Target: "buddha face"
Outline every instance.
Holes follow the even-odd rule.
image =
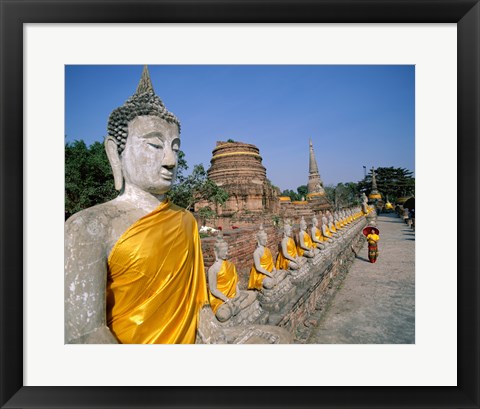
[[[145,191],[155,195],[163,194],[169,191],[176,176],[178,153],[180,146],[179,131],[176,124],[167,122],[161,118],[154,116],[138,116],[128,123],[128,138],[121,158],[123,175],[126,183],[137,187]]]
[[[307,226],[306,222],[302,221],[300,223],[300,228],[302,231],[306,230]]]
[[[313,226],[317,227],[318,226],[318,222],[317,218],[313,218],[312,221]]]
[[[228,245],[226,244],[222,244],[215,248],[215,252],[217,259],[226,260],[228,256]]]
[[[291,237],[292,231],[292,229],[290,225],[285,225],[284,229],[284,233],[286,235],[284,236]]]
[[[258,238],[258,241],[259,245],[264,246],[266,245],[267,241],[267,237],[266,233],[260,233],[257,238]]]

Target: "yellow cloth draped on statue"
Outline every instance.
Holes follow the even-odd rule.
[[[337,222],[339,221],[335,222],[335,226],[337,230],[340,230],[342,226],[341,226],[339,222]]]
[[[195,343],[197,324],[200,309],[208,300],[201,244],[196,221],[191,213],[169,202],[165,201],[152,212],[138,220],[124,232],[114,246],[108,258],[107,303],[107,324],[120,343],[129,344],[154,344]]]
[[[265,277],[267,277],[266,275],[259,272],[256,268],[254,263],[250,271],[250,276],[248,284],[248,289],[258,289],[258,290],[262,289],[262,284]],[[270,251],[267,247],[264,247],[264,252],[260,259],[260,263],[261,267],[269,272],[272,272],[274,267],[274,263],[272,255]]]
[[[313,242],[309,234],[305,232],[303,234],[304,241],[304,245],[310,249],[315,248],[316,248],[316,243]],[[303,256],[305,250],[298,245],[297,248],[297,252],[299,256]]]
[[[276,269],[281,270],[286,270],[288,267],[290,260],[286,259],[283,254],[281,250],[278,254],[276,262]],[[298,254],[294,240],[291,238],[289,238],[287,244],[287,251],[289,255],[293,258],[296,258]]]
[[[234,298],[236,294],[236,287],[238,280],[238,276],[235,265],[227,260],[223,260],[223,262],[217,275],[217,289],[228,298]],[[212,309],[215,313],[224,301],[216,297],[209,291],[209,295],[210,303]]]
[[[317,240],[321,242],[325,241],[325,239],[323,235],[319,229],[317,228],[315,231],[315,236],[316,240]]]
[[[333,223],[332,223],[330,227],[330,231],[333,233],[335,233],[337,231]]]

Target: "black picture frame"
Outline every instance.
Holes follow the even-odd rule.
[[[201,408],[231,407],[360,408],[479,408],[479,244],[479,215],[480,29],[480,0],[299,0],[263,0],[254,2],[235,0],[185,0],[94,1],[0,0],[1,26],[1,61],[0,208],[1,315],[0,320],[0,406],[7,408],[125,408]],[[458,192],[447,192],[451,201],[457,193],[458,213],[458,387],[452,387],[137,387],[23,387],[23,137],[23,23],[151,23],[155,22],[214,23],[430,23],[458,23]],[[447,257],[450,241],[446,240]]]

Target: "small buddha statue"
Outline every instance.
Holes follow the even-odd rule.
[[[273,258],[270,251],[266,246],[267,240],[267,236],[262,224],[257,234],[257,247],[253,254],[254,262],[250,272],[250,277],[248,285],[249,289],[259,290],[258,298],[261,306],[266,310],[277,312],[287,304],[294,296],[296,289],[292,284],[286,270],[279,270],[275,268]]]
[[[256,299],[256,294],[252,291],[240,291],[238,285],[238,276],[235,265],[227,260],[228,254],[228,244],[224,241],[222,233],[220,232],[214,247],[215,261],[208,271],[208,283],[210,304],[217,319],[221,322],[225,322],[253,303]]]
[[[334,235],[337,233],[337,230],[335,226],[333,216],[331,212],[327,210],[327,220],[328,227],[331,233]]]
[[[297,252],[300,257],[312,258],[320,251],[316,249],[316,246],[312,239],[306,230],[307,230],[307,224],[303,216],[302,217],[300,223],[300,230],[298,235],[298,239]]]
[[[267,240],[267,236],[262,224],[257,233],[257,247],[253,253],[254,262],[250,272],[250,276],[248,285],[248,289],[254,289],[261,290],[262,288],[271,289],[283,280],[287,276],[285,270],[277,270],[271,253],[270,249],[266,247]]]
[[[333,240],[336,238],[334,238],[332,233],[329,228],[328,224],[328,220],[326,215],[327,214],[323,213],[321,218],[322,222],[321,228],[323,237],[324,237],[324,241],[329,242],[335,241]]]
[[[318,249],[324,249],[325,247],[325,239],[321,231],[318,227],[318,221],[317,217],[314,216],[312,219],[311,238],[314,243],[316,243]]]
[[[365,215],[369,213],[368,203],[368,199],[364,192],[363,191],[361,196],[362,206],[362,211]]]
[[[281,242],[281,246],[276,262],[276,268],[282,270],[296,270],[300,268],[300,262],[297,251],[295,243],[292,237],[292,227],[288,222],[284,222],[284,236]]]

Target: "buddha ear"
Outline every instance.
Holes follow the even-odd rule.
[[[118,154],[117,144],[114,138],[109,135],[105,140],[104,144],[107,156],[109,160],[112,170],[114,178],[114,185],[116,190],[121,190],[123,186],[123,178],[121,162],[119,152]]]

